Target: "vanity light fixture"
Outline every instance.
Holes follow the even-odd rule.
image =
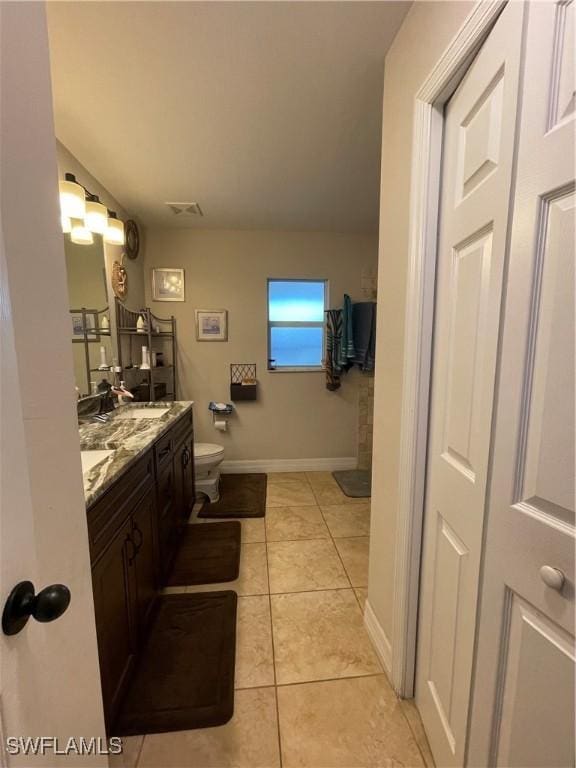
[[[70,238],[73,243],[81,245],[91,245],[94,241],[92,232],[85,226],[83,222],[79,222],[74,224],[71,229]]]
[[[122,221],[118,219],[115,212],[109,212],[106,229],[104,233],[104,242],[108,244],[117,245],[125,245],[125,240],[124,225]]]
[[[99,200],[98,196],[94,195],[87,200],[86,205],[85,225],[92,233],[103,234],[106,232],[108,219],[108,210]]]
[[[71,218],[84,219],[86,209],[85,202],[85,191],[83,187],[77,183],[74,175],[66,172],[64,180],[59,181],[59,191],[61,211],[62,215]]]
[[[114,245],[125,245],[124,223],[118,218],[116,213],[110,210],[100,202],[99,198],[77,182],[75,176],[66,172],[64,180],[59,181],[59,191],[61,211],[61,226],[64,234],[70,234],[71,241],[77,244],[90,244],[94,242],[93,234],[102,234],[104,243]]]

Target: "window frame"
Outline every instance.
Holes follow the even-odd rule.
[[[325,372],[326,336],[325,332],[326,320],[326,312],[329,305],[329,280],[325,278],[294,278],[290,277],[282,278],[267,278],[266,294],[267,336],[267,371],[271,373],[298,372]],[[270,284],[277,282],[304,283],[324,283],[324,316],[322,321],[270,321]],[[322,351],[321,364],[317,366],[284,366],[270,367],[271,353],[271,331],[272,327],[319,327],[323,329],[322,336]]]

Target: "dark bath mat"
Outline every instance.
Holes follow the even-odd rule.
[[[347,470],[345,471],[334,471],[332,474],[343,492],[346,496],[356,498],[371,497],[371,472],[367,470]]]
[[[267,478],[266,474],[247,473],[249,474],[222,474],[220,482],[220,500],[215,503],[206,502],[197,516],[204,518],[239,517],[263,517],[265,513]]]
[[[222,725],[232,717],[234,708],[234,686],[237,596],[233,591],[160,596],[148,639],[112,731],[114,735],[123,736],[183,730]]]
[[[171,572],[166,582],[167,586],[180,586],[217,583],[231,581],[238,578],[240,558],[241,524],[237,521],[190,525],[184,527],[180,546],[175,558]]]

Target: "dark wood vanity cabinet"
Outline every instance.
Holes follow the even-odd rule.
[[[127,520],[117,531],[92,570],[94,603],[100,664],[102,690],[107,724],[111,723],[128,682],[137,654],[136,618],[133,606],[133,577],[130,560],[130,547],[131,521]]]
[[[182,529],[188,518],[194,501],[193,446],[192,417],[190,413],[177,421],[170,431],[159,439],[150,450],[126,471],[87,511],[95,611],[102,685],[106,722],[109,729],[117,713],[146,635],[156,599],[172,563]]]
[[[134,547],[129,565],[133,565],[134,569],[135,597],[135,605],[138,636],[140,639],[145,632],[150,618],[157,592],[158,581],[156,561],[156,542],[157,538],[155,501],[151,492],[134,511],[131,520],[132,524],[131,537]]]

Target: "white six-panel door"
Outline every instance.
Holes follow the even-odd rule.
[[[516,190],[496,414],[492,480],[489,506],[473,711],[470,726],[469,764],[479,766],[562,768],[574,765],[574,459],[574,337],[575,185],[574,2],[536,2],[529,5],[525,69]]]
[[[417,661],[416,700],[438,766],[463,765],[471,686],[477,602],[489,460],[492,416],[509,215],[524,4],[512,3],[506,7],[446,108],[445,119],[434,336],[433,369]]]

